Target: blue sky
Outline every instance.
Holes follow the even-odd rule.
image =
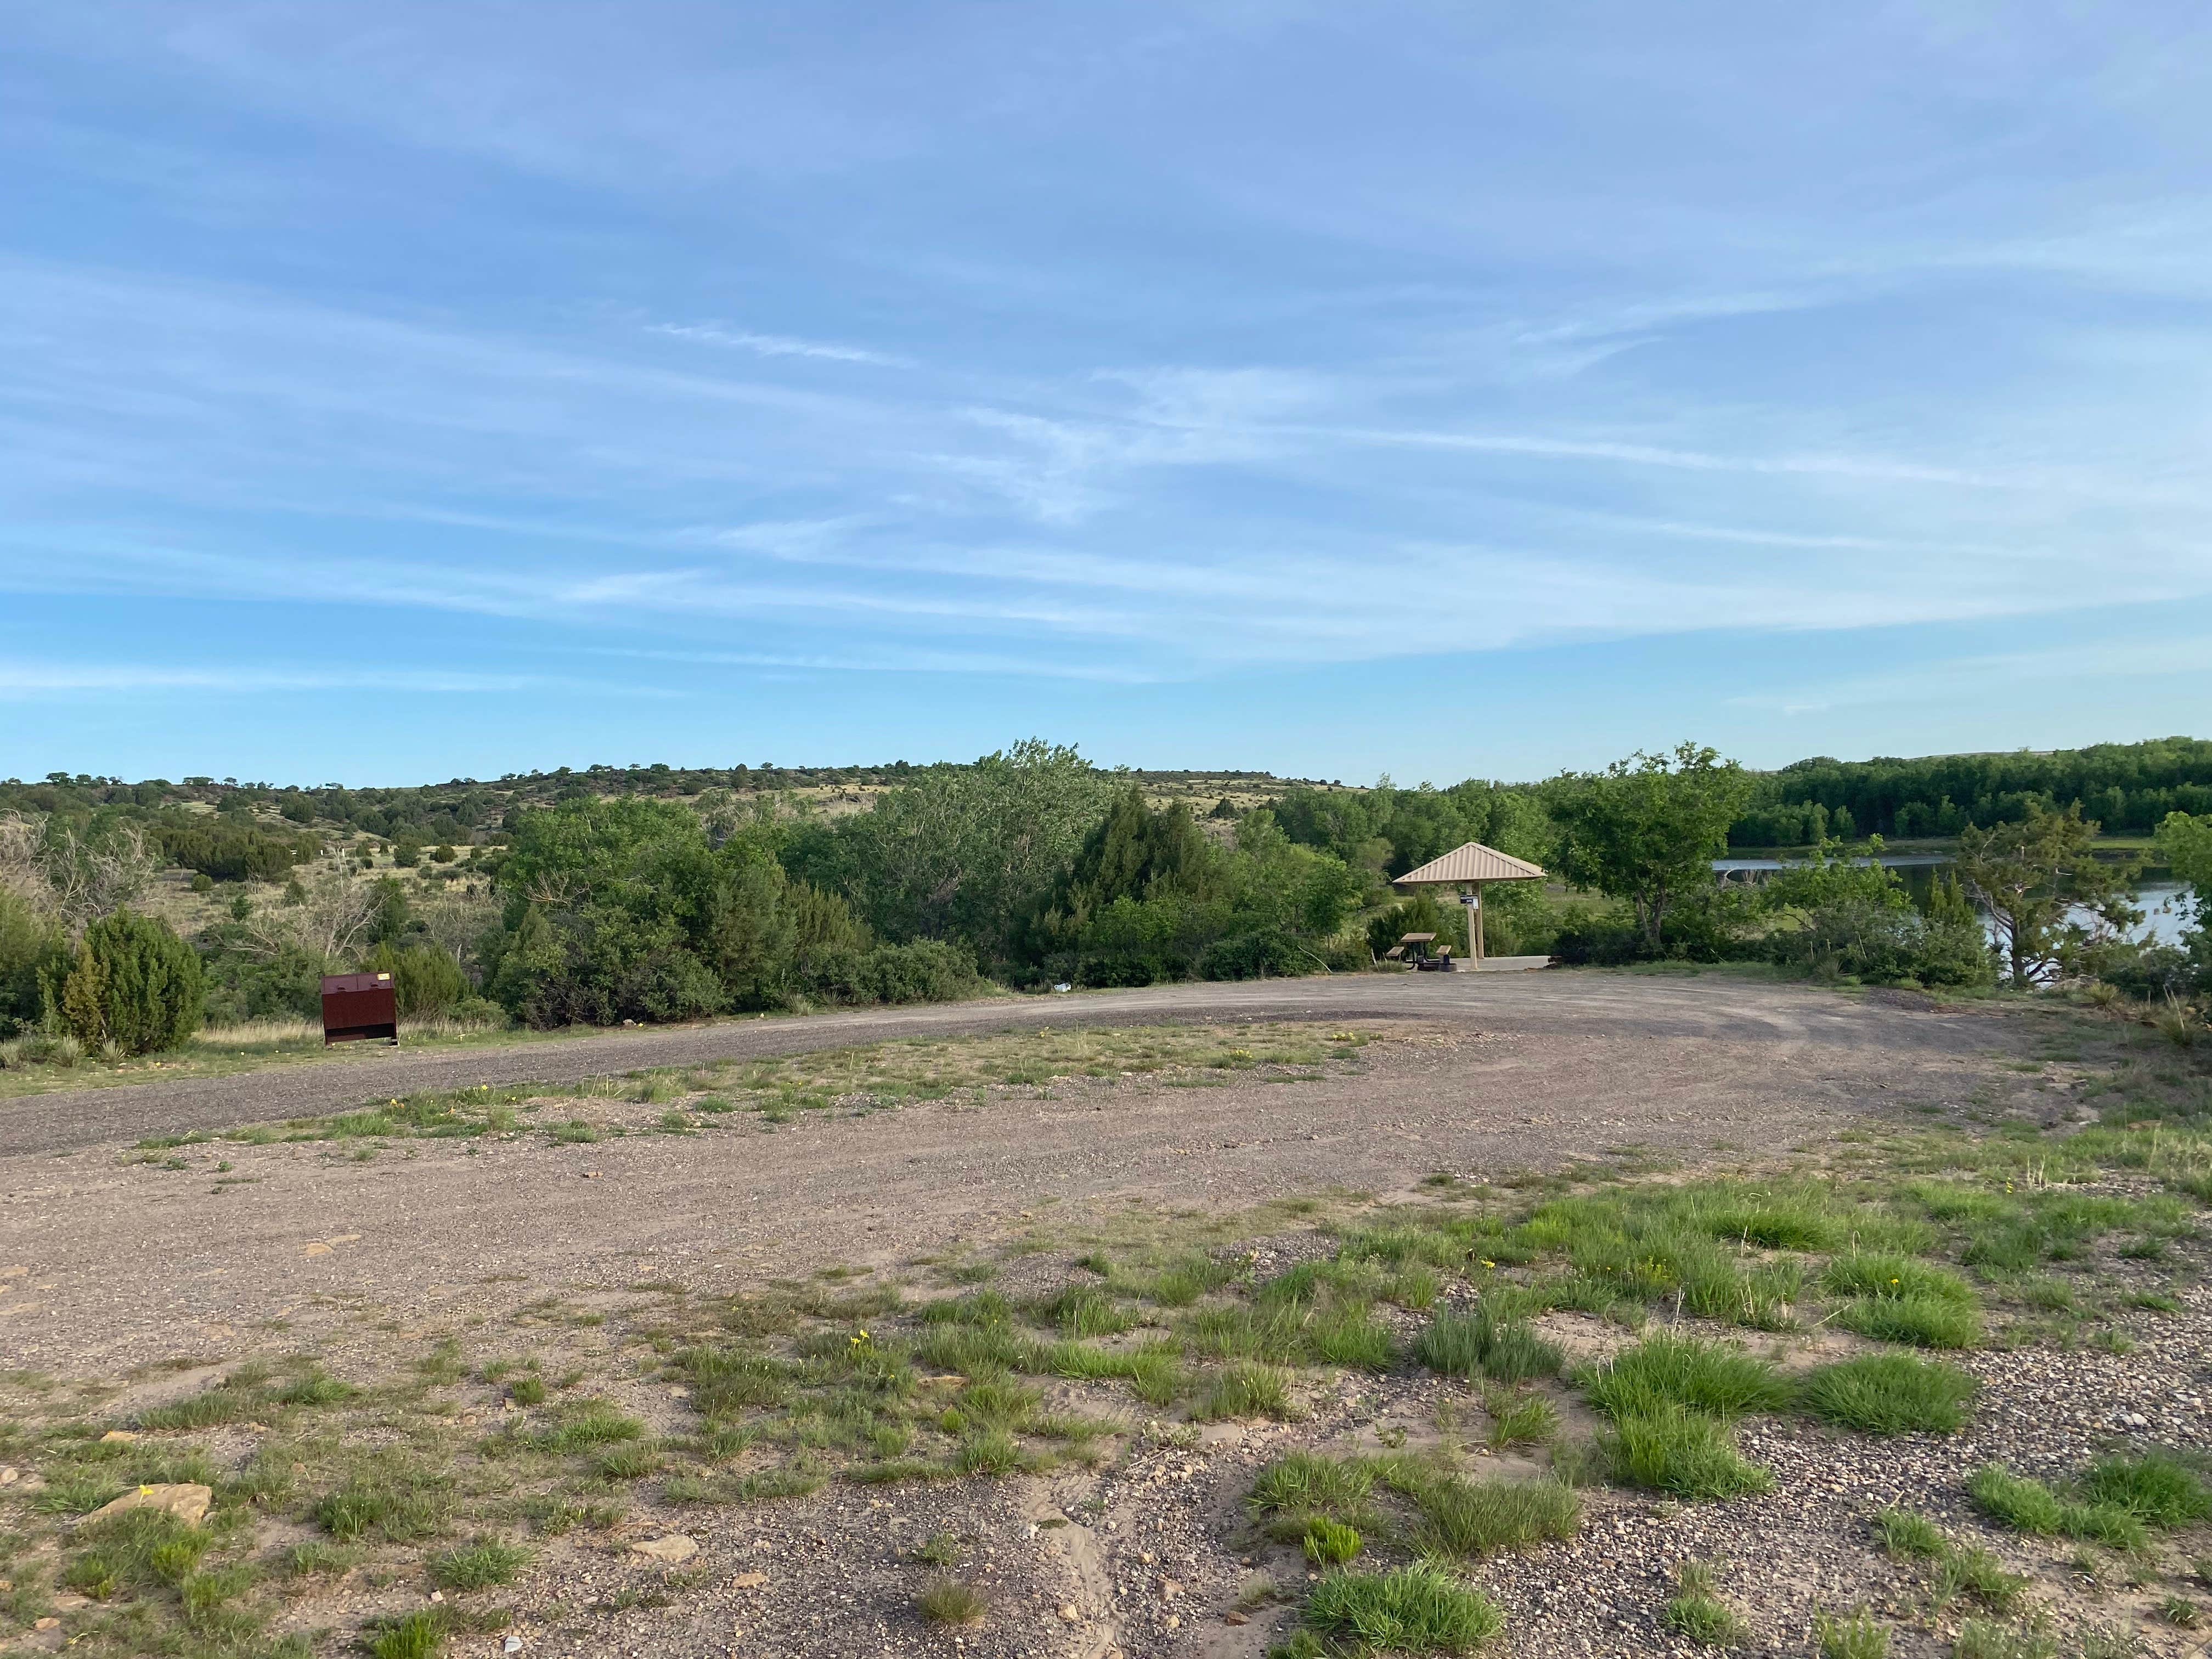
[[[397,782],[594,761],[799,764],[963,757],[1039,732],[1109,762],[1402,781],[1534,775],[1694,736],[1753,763],[2212,733],[2212,14],[2187,4],[1587,5],[471,3],[47,3],[11,9],[0,91],[0,769]]]

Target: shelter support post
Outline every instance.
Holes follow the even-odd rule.
[[[1477,883],[1462,891],[1461,901],[1467,909],[1469,959],[1472,963],[1479,965],[1485,957],[1484,926],[1481,901],[1482,884]]]

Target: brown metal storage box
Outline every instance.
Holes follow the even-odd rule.
[[[321,981],[321,1000],[325,1044],[357,1040],[385,1040],[398,1043],[394,979],[389,973],[362,973],[325,976]]]

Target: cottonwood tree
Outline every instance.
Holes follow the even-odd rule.
[[[1631,903],[1647,949],[1655,956],[1663,951],[1665,919],[1686,900],[1713,887],[1712,859],[1725,849],[1727,831],[1749,796],[1751,783],[1737,763],[1724,760],[1711,748],[1685,741],[1670,752],[1654,755],[1640,751],[1596,773],[1566,776],[1552,810],[1560,831],[1559,870],[1565,879]]]
[[[1990,915],[2009,980],[2017,986],[2040,982],[2059,973],[2082,948],[2141,921],[2142,914],[2129,903],[2142,863],[2138,855],[2103,858],[2094,848],[2100,824],[2085,819],[2077,803],[2062,812],[2038,808],[2023,820],[1984,830],[1970,826],[1961,832],[1955,872],[1966,893]]]

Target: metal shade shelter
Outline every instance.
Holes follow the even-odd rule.
[[[1484,887],[1494,882],[1544,880],[1547,872],[1537,866],[1479,843],[1468,842],[1396,878],[1392,884],[1395,888],[1450,887],[1458,890],[1461,902],[1468,907],[1470,961],[1479,963],[1485,956],[1481,896]]]

